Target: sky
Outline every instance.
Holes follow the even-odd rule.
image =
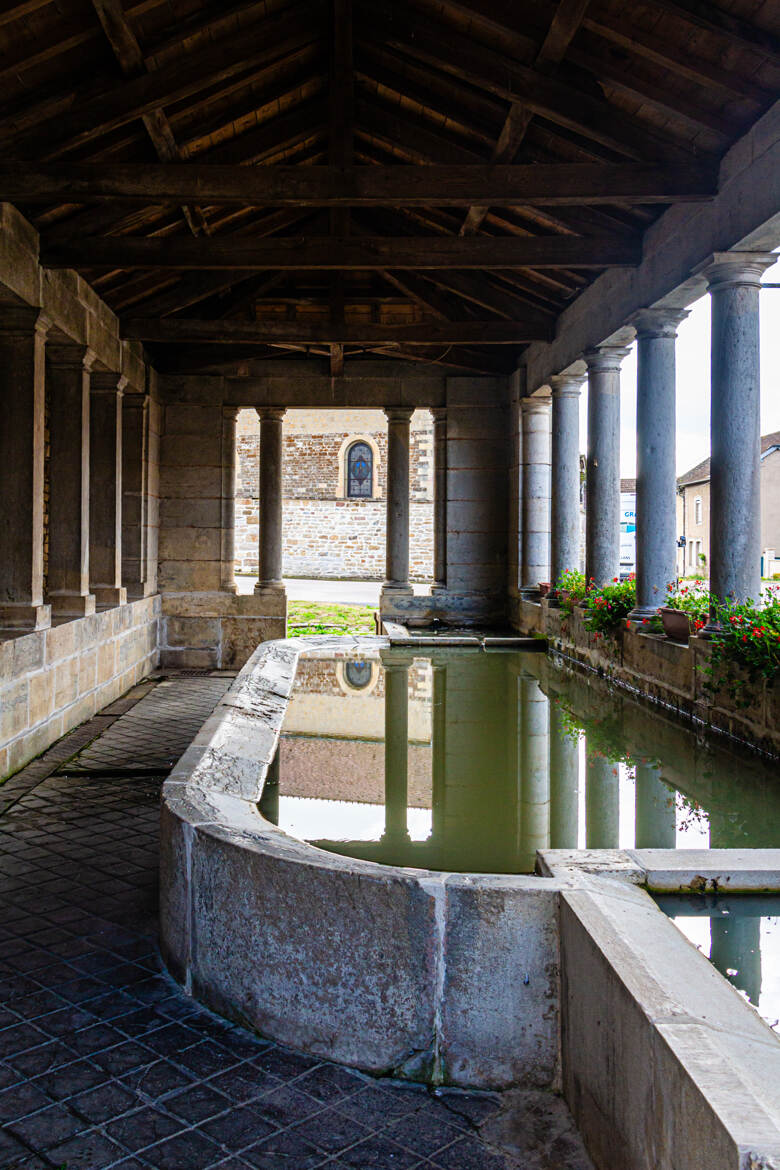
[[[690,316],[679,325],[676,354],[677,366],[677,474],[683,473],[710,455],[709,410],[710,298],[706,294],[690,308]],[[780,289],[764,289],[760,295],[761,338],[761,435],[780,429]],[[635,419],[636,415],[636,342],[621,368],[621,477],[632,478],[636,475]],[[581,450],[585,451],[587,407],[586,392],[580,399],[581,415],[580,422]],[[764,272],[762,282],[780,283],[780,261]]]

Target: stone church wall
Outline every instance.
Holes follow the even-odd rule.
[[[318,410],[290,410],[284,419],[283,532],[283,572],[287,576],[357,579],[383,579],[385,571],[387,428],[382,411]],[[410,448],[410,574],[413,579],[429,580],[433,569],[433,444],[432,421],[428,411],[421,410],[413,415]],[[237,421],[236,570],[240,574],[257,574],[259,509],[258,504],[258,421],[254,411],[241,411]],[[344,454],[350,440],[368,436],[375,450],[375,493],[372,499],[345,499],[343,471]]]

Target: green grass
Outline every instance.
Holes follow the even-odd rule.
[[[325,604],[301,601],[290,601],[288,605],[288,636],[323,634],[374,634],[375,630],[373,616],[376,608],[371,606]]]

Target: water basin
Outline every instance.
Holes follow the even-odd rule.
[[[380,863],[438,871],[516,874],[533,872],[538,849],[688,848],[771,847],[780,846],[780,791],[776,765],[718,738],[701,738],[671,715],[651,710],[595,678],[557,666],[547,656],[508,649],[397,647],[361,657],[318,652],[301,656],[277,754],[259,806],[264,816],[292,835],[334,853]]]

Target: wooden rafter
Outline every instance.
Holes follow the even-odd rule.
[[[312,322],[208,320],[176,317],[163,320],[129,318],[122,323],[122,332],[126,338],[156,343],[179,344],[205,343],[226,345],[237,343],[300,345],[310,344],[327,345],[384,345],[397,342],[408,345],[452,344],[515,345],[538,340],[550,340],[552,335],[549,323],[529,323],[525,321],[467,321],[445,322],[441,320],[402,324]]]

